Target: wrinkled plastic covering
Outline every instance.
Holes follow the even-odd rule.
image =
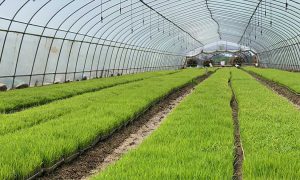
[[[11,87],[25,82],[32,86],[58,82],[79,80],[86,77],[91,78],[162,69],[174,69],[179,68],[184,64],[186,56],[195,53],[200,49],[205,49],[205,45],[219,41],[238,44],[240,48],[249,47],[259,56],[260,64],[267,67],[275,67],[289,69],[299,69],[299,58],[300,3],[294,0],[174,0],[47,0],[0,0],[0,82],[7,84]],[[227,48],[232,46],[227,44]]]
[[[0,67],[0,82],[10,85],[17,86],[23,83],[28,83],[32,86],[57,82],[72,81],[84,78],[102,77],[114,75],[161,69],[172,69],[179,68],[184,63],[187,46],[181,47],[178,43],[174,45],[172,39],[177,39],[178,34],[181,30],[172,23],[164,19],[156,12],[139,1],[93,0],[68,0],[38,0],[34,1],[30,0],[8,0],[2,2],[0,8],[0,56],[1,60]],[[158,31],[158,21],[165,21],[165,26],[169,25],[172,32],[162,29]],[[188,34],[180,33],[180,39],[193,39]],[[167,48],[171,44],[173,48]]]
[[[147,0],[146,2],[184,29],[191,33],[191,35],[199,40],[205,45],[221,40],[236,43],[245,46],[250,47],[253,51],[257,52],[262,66],[289,69],[300,70],[299,58],[300,52],[299,44],[300,22],[300,1],[296,0],[195,0],[177,1],[163,0],[153,1]]]

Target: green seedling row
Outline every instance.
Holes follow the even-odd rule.
[[[232,94],[228,85],[229,73],[228,68],[219,70],[209,78],[196,87],[193,93],[183,100],[173,111],[162,124],[154,133],[144,140],[142,144],[136,149],[131,151],[124,156],[115,164],[111,165],[103,172],[92,179],[232,179],[233,171],[233,129],[230,102]]]
[[[258,82],[248,74],[240,70],[233,70],[232,73],[233,74],[232,83],[239,105],[239,118],[242,142],[245,158],[243,164],[244,179],[299,179],[300,175],[300,111],[286,99],[279,96]],[[268,74],[271,72],[278,72],[271,70],[260,70]]]
[[[92,106],[95,102],[100,103],[104,102],[108,96],[113,96],[110,94],[107,95],[97,91],[91,93],[87,93],[80,95],[74,96],[74,97],[56,101],[51,103],[22,111],[11,114],[0,114],[0,136],[11,133],[40,124],[54,119],[61,118],[75,112],[81,111]],[[184,70],[177,73],[182,73],[199,72],[204,73],[204,70],[201,71],[193,69],[194,70]],[[110,89],[103,89],[102,91],[107,90],[104,92],[110,92]]]
[[[131,82],[137,81],[153,77],[175,73],[179,71],[164,71],[150,72],[135,74],[107,78],[87,80],[87,81],[74,82],[59,84],[50,85],[17,90],[13,90],[5,92],[0,92],[0,113],[3,113],[20,110],[28,107],[41,105],[52,101],[66,98],[89,92],[91,92],[110,87]]]
[[[19,122],[11,124],[17,125],[19,123],[25,124],[29,122],[30,126],[19,127],[13,131],[0,135],[0,179],[22,179],[32,175],[42,168],[51,166],[62,158],[67,157],[91,144],[97,137],[107,135],[114,129],[127,122],[145,109],[150,105],[173,90],[190,82],[196,77],[204,74],[205,70],[193,69],[189,69],[173,74],[151,78],[135,82],[80,95],[72,98],[25,110],[21,112],[26,114],[15,114],[15,119]],[[46,121],[35,123],[37,118],[43,113],[47,114],[49,111],[49,118],[55,110],[60,111],[60,116],[50,118]],[[71,110],[70,113],[65,113],[59,109],[71,107],[77,110]],[[6,123],[6,129],[15,128]],[[28,117],[23,119],[23,115]],[[0,120],[0,124],[4,121]]]
[[[244,69],[257,74],[267,79],[275,82],[279,84],[287,87],[291,90],[297,93],[300,93],[300,73],[298,72],[292,72],[276,69],[266,69],[250,67],[245,67]]]

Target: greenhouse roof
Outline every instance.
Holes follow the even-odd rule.
[[[249,49],[257,55],[262,66],[291,69],[300,67],[298,58],[300,53],[299,43],[300,17],[300,2],[293,0],[83,0],[1,0],[0,5],[0,83],[2,78],[13,77],[13,85],[16,77],[23,77],[28,76],[26,80],[21,80],[32,82],[32,76],[43,76],[43,82],[49,78],[55,83],[58,74],[69,74],[74,73],[74,78],[60,77],[58,81],[74,80],[89,73],[89,77],[94,77],[102,76],[104,70],[108,74],[114,75],[114,69],[122,69],[118,74],[123,74],[123,69],[144,69],[149,66],[162,67],[179,67],[183,65],[185,57],[196,55],[211,44],[220,42],[229,47],[234,44],[234,49]],[[77,77],[77,73],[83,73]]]
[[[14,1],[2,0],[0,8],[0,14],[1,20],[0,27],[2,31],[6,30],[11,31],[23,32],[46,36],[68,39],[95,41],[91,38],[98,39],[101,43],[112,43],[118,46],[124,43],[136,46],[155,49],[168,52],[182,53],[186,53],[195,48],[220,40],[232,42],[249,46],[255,49],[259,52],[268,51],[288,45],[299,40],[300,13],[299,15],[300,2],[292,0],[191,0],[89,0],[82,1],[76,0],[66,0],[62,1],[52,0],[22,0]]]

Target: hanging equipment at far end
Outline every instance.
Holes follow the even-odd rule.
[[[104,20],[103,15],[103,0],[101,0],[101,23],[103,23],[103,18]]]
[[[134,32],[133,27],[133,18],[132,14],[133,16],[132,11],[132,7],[133,3],[132,5],[132,0],[131,1],[131,7],[130,5],[131,11],[130,9],[131,13],[131,33],[133,33]]]
[[[120,14],[122,14],[122,0],[120,0]]]

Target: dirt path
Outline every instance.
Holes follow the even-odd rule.
[[[283,86],[278,84],[277,83],[266,79],[252,72],[244,70],[244,71],[248,73],[257,80],[264,85],[275,92],[276,93],[284,97],[294,104],[295,105],[296,105],[299,110],[300,108],[300,95],[292,91],[286,87]]]
[[[126,126],[111,135],[111,136],[95,145],[94,147],[88,150],[72,161],[57,168],[53,171],[38,178],[39,179],[85,179],[90,176],[101,171],[111,164],[118,160],[124,154],[130,150],[136,147],[160,125],[165,118],[185,97],[191,93],[196,85],[204,80],[209,77],[211,73],[207,75],[199,77],[196,81],[198,83],[193,83],[186,86],[172,93],[152,107],[137,119],[133,121]]]
[[[231,84],[231,76],[230,79],[228,83],[232,91],[232,98],[230,102],[230,103],[232,110],[232,114],[234,129],[234,147],[235,145],[234,152],[234,160],[233,164],[234,170],[232,179],[237,180],[241,180],[243,179],[242,170],[244,155],[240,134],[240,130],[238,116],[238,105],[234,91]]]

